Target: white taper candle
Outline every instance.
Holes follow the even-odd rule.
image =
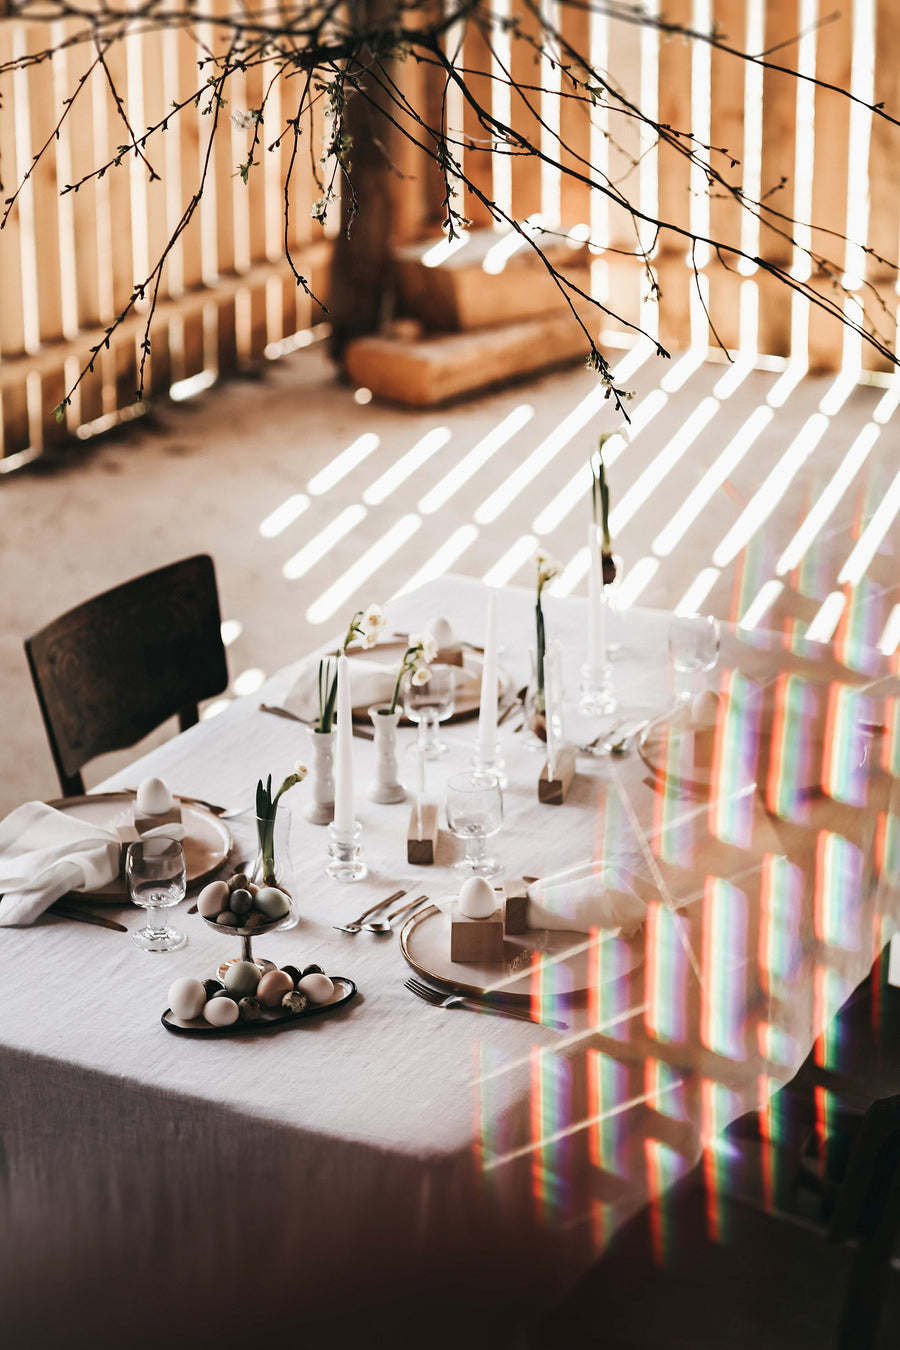
[[[597,527],[592,521],[588,528],[588,539],[590,563],[589,578],[588,622],[588,655],[587,664],[590,670],[595,673],[602,671],[606,664],[605,611],[604,607],[602,565],[599,532]]]
[[[484,763],[493,763],[496,757],[498,684],[497,669],[497,592],[491,589],[488,598],[488,602],[480,702],[478,743],[479,757]]]
[[[352,720],[351,683],[347,657],[342,651],[338,658],[336,711],[337,719],[335,765],[335,798],[333,826],[336,834],[343,837],[352,835],[355,825],[353,773]]]

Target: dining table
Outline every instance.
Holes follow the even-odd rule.
[[[357,994],[331,1013],[271,1032],[206,1038],[172,1035],[161,1020],[174,979],[210,977],[239,944],[181,906],[171,913],[189,941],[174,953],[141,953],[125,935],[51,911],[29,926],[0,928],[0,1305],[5,1345],[253,1347],[357,1343],[361,1347],[524,1346],[531,1319],[547,1316],[631,1216],[655,1205],[663,1230],[666,1193],[735,1118],[760,1109],[792,1077],[895,931],[900,910],[900,690],[896,662],[847,629],[827,644],[721,623],[718,662],[686,691],[668,656],[674,615],[637,607],[607,613],[606,637],[615,710],[601,717],[581,708],[580,683],[587,645],[585,599],[544,593],[545,628],[562,652],[563,742],[576,747],[575,776],[561,801],[540,802],[537,787],[548,749],[523,721],[517,695],[528,683],[535,636],[534,591],[506,586],[496,600],[504,824],[490,843],[508,890],[576,868],[639,900],[643,919],[630,931],[570,932],[576,964],[533,956],[520,1019],[428,1005],[404,985],[413,971],[396,929],[385,936],[339,928],[397,889],[443,906],[458,892],[462,844],[447,828],[442,806],[448,774],[469,768],[478,743],[474,717],[442,724],[448,755],[426,762],[425,792],[442,822],[433,864],[410,865],[405,847],[416,771],[414,727],[398,729],[398,758],[407,800],[376,804],[366,792],[375,771],[372,741],[353,739],[354,801],[367,877],[351,884],[327,876],[328,828],[307,821],[308,782],[285,794],[297,925],[254,939],[254,950],[277,964],[316,965],[355,984]],[[155,749],[96,788],[116,793],[157,775],[176,793],[228,807],[232,870],[253,854],[255,785],[270,774],[275,785],[311,755],[308,727],[260,708],[283,706],[303,667],[298,659],[258,690]],[[389,631],[407,635],[443,617],[474,650],[483,644],[490,587],[469,577],[440,576],[386,604]],[[135,930],[143,916],[123,898],[118,907],[78,902]]]

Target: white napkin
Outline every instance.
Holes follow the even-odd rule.
[[[58,898],[69,891],[94,891],[109,883],[118,875],[121,849],[118,839],[112,831],[59,811],[41,802],[29,802],[16,809],[0,823],[0,925],[23,925],[31,923]]]
[[[392,698],[401,659],[396,656],[392,663],[383,663],[370,659],[349,661],[348,670],[351,680],[351,700],[353,708],[364,708],[388,701]],[[295,681],[284,700],[285,708],[303,720],[310,722],[317,720],[319,714],[318,691],[318,675],[319,657],[306,659],[300,666]]]
[[[647,907],[619,872],[587,862],[536,881],[528,887],[527,923],[529,928],[559,929],[586,932],[595,929],[605,930],[618,929],[624,938],[631,937],[640,927],[646,917]]]

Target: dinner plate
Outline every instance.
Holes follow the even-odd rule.
[[[232,838],[227,824],[204,808],[192,803],[181,802],[182,822],[185,829],[184,846],[188,886],[196,885],[211,875],[227,858],[232,845]],[[130,821],[135,792],[117,792],[80,795],[51,801],[49,805],[56,809],[96,825],[110,829]],[[124,878],[120,876],[98,891],[73,893],[73,898],[115,904],[128,903],[127,889]]]
[[[473,650],[463,649],[463,665],[454,669],[460,673],[457,682],[454,714],[442,721],[442,725],[471,718],[479,714],[481,683],[484,659],[482,654]],[[395,659],[398,672],[404,654],[408,648],[405,642],[380,643],[369,649],[349,647],[347,654],[354,664],[369,661],[380,666]],[[498,697],[502,699],[509,688],[509,678],[503,671],[498,671]],[[359,706],[352,709],[353,720],[369,722],[368,708]],[[401,718],[401,725],[412,725],[407,719]]]
[[[318,1015],[331,1012],[349,1002],[357,994],[357,986],[351,979],[339,976],[330,976],[335,986],[333,997],[328,1003],[309,1005],[303,1012],[294,1013],[262,1009],[260,1019],[254,1022],[240,1021],[225,1027],[214,1026],[200,1019],[185,1021],[177,1017],[167,1008],[161,1017],[162,1025],[173,1034],[206,1038],[233,1036],[299,1025]]]
[[[418,973],[456,993],[482,995],[495,992],[518,1003],[574,997],[624,976],[641,964],[644,954],[643,933],[626,940],[613,931],[589,934],[563,930],[536,929],[504,939],[504,964],[452,962],[450,958],[451,916],[432,904],[407,920],[400,932],[400,948],[406,960]]]

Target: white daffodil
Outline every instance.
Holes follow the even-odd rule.
[[[430,663],[434,661],[438,652],[438,645],[436,639],[430,634],[425,634],[421,640],[422,654],[424,662]]]
[[[362,644],[366,648],[374,647],[380,639],[387,623],[384,613],[378,605],[371,605],[363,612],[359,624],[360,635]]]
[[[417,667],[412,673],[410,678],[412,684],[419,686],[424,686],[431,680],[431,672],[427,665],[424,664]]]

